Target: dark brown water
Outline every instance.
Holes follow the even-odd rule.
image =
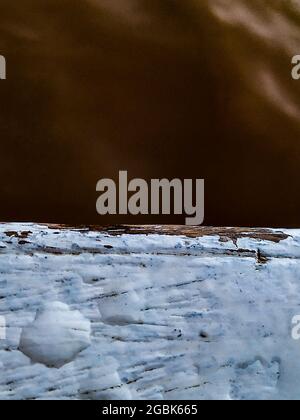
[[[0,0],[0,53],[7,58],[8,79],[0,82],[0,176],[0,220],[28,220],[69,223],[184,222],[181,218],[101,218],[95,211],[97,179],[104,177],[116,178],[120,169],[129,170],[129,176],[149,179],[159,177],[206,178],[206,225],[300,226],[300,83],[291,79],[291,56],[300,53],[300,1],[281,0],[25,0],[15,3],[10,0]]]

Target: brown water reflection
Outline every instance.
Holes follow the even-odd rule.
[[[17,4],[2,0],[0,6],[0,53],[6,56],[8,64],[8,79],[0,84],[0,135],[1,141],[0,168],[1,220],[31,220],[67,223],[151,223],[184,222],[179,218],[99,218],[95,210],[97,180],[102,177],[116,178],[119,170],[127,169],[131,177],[153,178],[158,177],[206,178],[206,225],[300,226],[300,83],[291,79],[291,56],[300,53],[300,14],[297,10],[298,1],[262,0],[23,0]]]

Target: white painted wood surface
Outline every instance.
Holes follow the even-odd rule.
[[[292,339],[292,318],[300,313],[300,231],[201,228],[193,229],[174,227],[126,227],[107,229],[76,229],[30,224],[1,224],[0,229],[0,314],[6,322],[6,338],[0,341],[0,399],[277,399],[300,399],[300,342]]]

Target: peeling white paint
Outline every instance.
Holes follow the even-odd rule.
[[[31,224],[2,224],[0,228],[0,315],[6,315],[7,329],[7,340],[0,340],[0,399],[272,399],[298,399],[300,390],[300,342],[292,339],[292,318],[300,313],[300,231],[273,231],[287,233],[278,243],[245,232],[233,240],[210,234],[197,238],[164,235],[126,234],[118,236],[86,230],[61,229]],[[27,345],[32,337],[34,351],[29,352]],[[83,348],[77,334],[85,336]],[[43,314],[43,323],[39,323],[37,314]],[[90,343],[88,339],[88,325],[91,326]],[[46,330],[54,340],[47,341]],[[24,335],[28,341],[24,347]]]

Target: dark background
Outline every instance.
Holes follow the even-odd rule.
[[[99,217],[96,212],[96,183],[101,178],[117,178],[119,170],[129,170],[129,178],[206,178],[206,225],[259,226],[300,226],[300,82],[291,80],[291,56],[300,53],[299,31],[300,19],[295,10],[277,1],[253,0],[25,0],[16,3],[9,0],[0,0],[0,53],[7,58],[7,81],[0,81],[0,221],[34,221],[75,224],[154,223],[184,223],[184,217]]]

